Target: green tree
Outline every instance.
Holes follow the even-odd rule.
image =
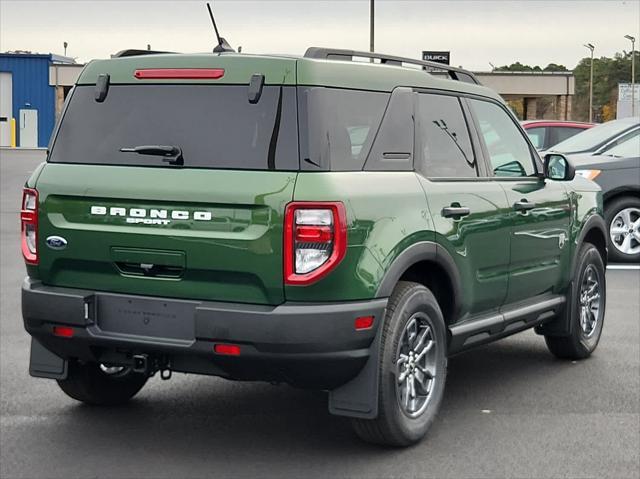
[[[530,72],[553,71],[568,71],[567,67],[563,65],[554,63],[549,63],[546,67],[542,68],[538,65],[534,66],[526,65],[522,64],[518,61],[509,65],[505,65],[495,68],[495,71],[502,71],[525,72]]]
[[[618,84],[630,82],[631,78],[631,52],[618,53],[612,58],[604,57],[594,58],[593,63],[594,76],[593,83],[593,116],[595,121],[604,121],[603,108],[608,104],[607,117],[612,115],[610,108],[615,108],[617,101]],[[581,59],[573,71],[575,78],[575,93],[572,106],[574,119],[586,121],[589,117],[589,95],[590,57]],[[635,51],[636,65],[640,65],[640,52]],[[635,82],[639,83],[640,75],[636,67]],[[615,118],[615,109],[612,114]]]
[[[550,63],[545,67],[544,66],[543,71],[548,72],[563,72],[568,71],[567,67],[563,65],[554,63]]]

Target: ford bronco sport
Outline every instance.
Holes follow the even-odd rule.
[[[28,275],[21,290],[24,326],[32,336],[30,374],[55,379],[69,397],[89,404],[114,405],[131,399],[155,372],[168,379],[172,371],[212,375],[235,380],[263,380],[328,391],[330,413],[352,417],[356,433],[367,441],[395,445],[413,444],[425,435],[442,402],[449,355],[531,328],[543,336],[551,352],[560,358],[585,359],[597,347],[604,321],[606,242],[601,193],[595,184],[578,176],[563,155],[550,154],[543,161],[499,96],[478,83],[470,72],[447,66],[371,53],[310,48],[303,57],[263,56],[229,53],[188,55],[127,52],[88,64],[77,81],[53,137],[47,160],[28,179],[21,204],[22,248]]]

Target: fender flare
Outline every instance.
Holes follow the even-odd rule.
[[[608,239],[606,223],[601,215],[597,214],[592,214],[584,221],[580,232],[576,239],[574,252],[571,264],[571,269],[572,279],[575,274],[575,272],[577,253],[582,245],[585,241],[585,237],[594,229],[599,230],[603,235],[605,243],[605,256],[603,260],[606,268],[607,262],[607,255],[608,251],[607,246],[607,237]]]
[[[431,261],[435,263],[443,269],[449,278],[453,294],[453,316],[456,317],[460,310],[462,302],[462,281],[459,271],[453,258],[445,248],[435,242],[427,241],[424,241],[415,243],[407,248],[398,255],[387,270],[380,283],[376,293],[376,298],[382,298],[391,296],[393,290],[405,271],[415,264],[422,261]]]

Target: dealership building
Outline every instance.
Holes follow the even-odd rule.
[[[29,148],[46,147],[67,93],[69,92],[82,66],[75,63],[74,59],[54,54],[36,54],[27,52],[0,53],[0,147],[16,146]]]

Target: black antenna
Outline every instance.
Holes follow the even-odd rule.
[[[215,48],[214,46],[213,53],[230,52],[234,52],[234,51],[224,38],[220,37],[215,20],[211,7],[210,3],[206,3],[208,11],[215,33],[217,40],[217,44]]]

